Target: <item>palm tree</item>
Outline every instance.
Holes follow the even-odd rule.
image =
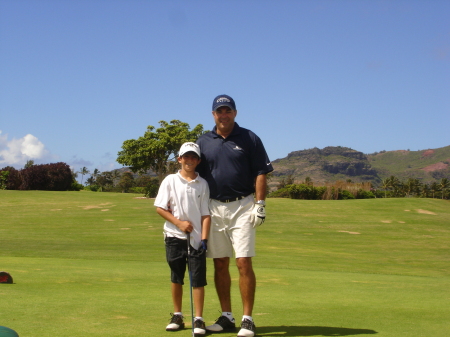
[[[94,184],[95,183],[98,176],[99,176],[100,172],[97,168],[95,168],[92,175],[93,179]]]
[[[387,179],[382,180],[381,188],[383,188],[385,192],[385,199],[387,196],[387,191],[391,186],[391,182],[390,178],[385,178]]]
[[[442,191],[442,199],[444,199],[444,196],[446,189],[450,187],[450,181],[446,178],[442,178],[439,184],[440,187]]]
[[[111,179],[112,177],[112,183],[113,187],[115,186],[115,182],[121,177],[121,172],[118,170],[114,170],[113,169],[112,174]]]
[[[34,164],[34,160],[27,160],[27,161],[24,167],[25,169],[33,166]]]
[[[432,192],[432,197],[435,198],[435,193],[439,191],[440,189],[439,184],[437,182],[433,182],[430,187],[430,191]]]
[[[80,172],[80,173],[82,176],[81,184],[83,184],[83,179],[84,175],[86,175],[90,173],[90,171],[85,167],[83,167]]]
[[[304,183],[309,186],[312,186],[313,184],[312,180],[308,175],[305,179],[305,182]]]
[[[394,196],[398,196],[399,191],[400,193],[400,188],[402,184],[399,179],[392,175],[388,178],[389,180],[389,187],[393,188]]]
[[[409,197],[412,192],[414,189],[414,180],[411,178],[409,178],[406,182],[405,184],[404,182],[404,187],[405,197]]]
[[[428,185],[427,184],[423,184],[421,195],[422,197],[427,198],[428,198],[429,191],[430,189]]]

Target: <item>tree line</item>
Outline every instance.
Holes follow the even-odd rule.
[[[63,163],[36,165],[30,160],[21,171],[8,167],[0,169],[0,189],[80,190],[86,188],[92,191],[105,191],[142,193],[149,197],[156,196],[159,185],[166,175],[177,171],[178,165],[176,158],[179,149],[182,144],[189,141],[195,142],[201,135],[207,132],[203,130],[203,126],[199,124],[191,130],[189,124],[176,120],[168,122],[164,121],[159,122],[160,127],[148,126],[143,136],[136,139],[124,140],[122,150],[118,152],[117,162],[128,167],[132,171],[121,173],[117,170],[101,172],[96,168],[83,187],[84,176],[91,173],[85,166],[78,172],[71,171],[68,165]],[[383,180],[380,189],[374,189],[370,183],[352,183],[350,179],[345,182],[340,181],[316,187],[308,176],[301,184],[295,184],[292,175],[281,179],[276,191],[269,193],[268,197],[287,197],[305,199],[341,199],[387,197],[427,197],[449,199],[450,182],[446,177],[437,182],[426,184],[417,179],[410,178],[404,182],[393,176]],[[153,178],[146,175],[149,170],[155,172],[158,178]],[[77,183],[76,176],[81,173],[81,184]],[[268,180],[273,177],[269,173]]]
[[[122,173],[118,170],[101,172],[97,169],[95,169],[90,177],[85,182],[86,186],[85,189],[97,192],[108,192],[137,193],[142,194],[147,197],[155,197],[159,187],[159,183],[158,179],[142,173],[136,177],[132,172],[126,171]],[[90,171],[84,166],[79,172],[82,176],[82,182],[84,175],[90,174]]]
[[[400,181],[396,176],[391,176],[382,180],[381,187],[384,191],[384,197],[407,197],[414,196],[419,197],[449,199],[450,197],[450,182],[448,178],[441,178],[440,181],[436,181],[428,184],[426,183],[422,183],[419,179],[413,178],[409,178],[405,181]]]

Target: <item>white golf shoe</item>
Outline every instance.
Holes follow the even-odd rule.
[[[255,334],[255,325],[252,321],[248,319],[244,319],[241,324],[241,328],[237,336],[240,337],[253,337]]]
[[[206,333],[205,322],[199,319],[198,319],[194,321],[194,336],[197,337],[204,336]]]

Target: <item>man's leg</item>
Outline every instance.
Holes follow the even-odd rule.
[[[207,330],[214,332],[231,331],[235,331],[235,321],[231,314],[231,297],[230,293],[231,287],[231,277],[229,271],[229,257],[223,258],[214,258],[215,273],[214,274],[215,285],[221,306],[222,312],[222,316],[219,317],[214,324],[206,327],[206,331]]]
[[[231,297],[230,293],[231,287],[231,278],[229,270],[229,257],[223,258],[214,258],[214,265],[215,269],[214,278],[216,291],[220,302],[222,311],[225,312],[231,312]]]
[[[252,257],[242,257],[236,259],[236,263],[239,271],[239,283],[241,295],[243,306],[243,315],[252,316],[253,306],[254,306],[256,283],[256,277],[252,265]]]

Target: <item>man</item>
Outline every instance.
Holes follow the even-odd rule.
[[[214,259],[215,272],[214,277],[216,290],[221,304],[222,314],[213,325],[206,327],[211,332],[235,331],[235,321],[232,313],[230,292],[231,284],[231,279],[229,271],[229,262],[234,253],[239,274],[239,284],[243,307],[243,317],[238,337],[253,337],[255,333],[255,326],[252,317],[255,296],[256,280],[252,265],[252,258],[255,254],[255,247],[256,227],[262,224],[265,219],[266,173],[274,171],[261,141],[252,131],[240,127],[235,121],[237,112],[234,100],[229,95],[218,95],[213,102],[212,112],[215,122],[215,126],[212,131],[200,137],[197,142],[201,148],[202,160],[198,167],[198,172],[208,183],[210,191],[210,201],[211,225],[207,256]]]

